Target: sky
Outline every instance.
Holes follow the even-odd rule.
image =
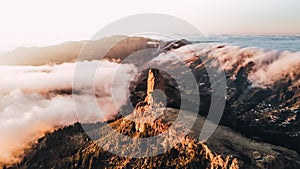
[[[6,1],[0,0],[0,51],[6,51],[21,47],[46,46],[61,43],[67,41],[85,40],[90,38],[100,29],[112,22],[127,16],[144,13],[158,13],[171,15],[182,19],[190,23],[199,29],[203,34],[208,35],[228,34],[229,35],[300,35],[300,0],[183,0],[153,0],[149,1],[137,0],[129,0],[125,1],[119,0],[94,1],[50,0],[32,0],[20,1],[14,0]]]

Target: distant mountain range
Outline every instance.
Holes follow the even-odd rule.
[[[135,51],[143,49],[151,46],[151,44],[146,43],[151,40],[147,38],[134,37],[118,36],[114,36],[110,37],[104,38],[94,41],[90,40],[90,41],[67,42],[57,45],[46,47],[41,47],[25,48],[21,47],[9,52],[0,53],[0,65],[30,65],[35,66],[49,64],[60,64],[66,62],[73,62],[77,60],[83,47],[87,44],[89,53],[86,55],[90,55],[85,58],[91,60],[95,60],[99,59],[99,56],[105,55],[106,59],[113,58],[118,59],[127,56]],[[104,53],[113,45],[112,49],[110,49],[108,53]]]

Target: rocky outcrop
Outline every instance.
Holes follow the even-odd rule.
[[[114,149],[119,149],[121,154],[133,149],[135,154],[142,150],[134,145],[140,141],[138,140],[132,144],[125,139],[120,140],[112,133],[105,133],[106,123],[88,124],[84,124],[85,131],[82,130],[79,124],[74,125],[47,135],[39,140],[39,143],[25,155],[23,161],[12,168],[110,168],[222,168],[235,169],[239,168],[237,159],[233,157],[218,155],[214,153],[204,144],[198,141],[195,137],[187,136],[182,137],[183,131],[187,130],[184,125],[174,123],[174,119],[170,119],[168,114],[173,115],[178,114],[178,110],[167,109],[161,106],[161,104],[152,98],[152,92],[156,89],[164,90],[164,85],[162,76],[158,70],[149,69],[148,73],[147,82],[147,87],[145,100],[137,104],[134,113],[111,122],[108,125],[116,131],[131,138],[137,138],[152,137],[164,134],[159,139],[163,142],[155,146],[154,149],[163,149],[164,153],[158,155],[142,158],[122,157],[112,154],[102,148],[107,147]],[[164,135],[165,132],[172,133],[171,139]],[[86,133],[87,133],[95,140],[90,140]],[[170,125],[176,126],[175,128]]]
[[[258,168],[262,169],[269,168],[300,168],[300,156],[295,152],[286,148],[256,141],[249,139],[227,127],[219,126],[212,136],[204,143],[200,142],[196,139],[199,135],[202,126],[205,119],[199,115],[196,121],[197,126],[194,126],[190,134],[183,139],[171,149],[157,156],[139,159],[120,157],[106,151],[101,147],[113,141],[112,137],[105,133],[108,137],[99,139],[95,141],[90,140],[86,133],[97,135],[102,132],[101,128],[107,125],[103,123],[89,124],[84,124],[85,132],[79,123],[58,130],[39,139],[39,143],[27,152],[22,162],[11,168],[106,168],[167,168],[236,168],[237,164],[241,168],[254,169]],[[135,122],[126,118],[122,118],[111,121],[109,125],[118,132],[131,137],[148,137],[155,136],[169,129],[174,120],[177,116],[178,110],[169,108],[164,111],[164,116],[156,120],[152,123],[146,123],[141,127],[137,128]],[[130,144],[126,144],[123,150],[137,148]],[[162,144],[158,147],[164,148],[167,144]],[[184,113],[188,116],[188,112]]]
[[[173,148],[160,155],[146,158],[132,158],[120,157],[104,150],[88,138],[77,123],[73,126],[67,127],[62,130],[59,130],[47,135],[39,140],[39,144],[34,147],[34,150],[27,154],[22,162],[13,168],[41,168],[45,169],[50,168],[56,169],[65,168],[88,168],[92,169],[101,168],[198,168],[238,168],[238,163],[236,159],[228,157],[223,157],[210,151],[207,146],[190,137],[186,137],[182,142],[178,144]],[[113,127],[118,128],[118,131],[131,136],[143,136],[141,132],[132,132],[132,121],[123,121],[126,119],[121,119],[109,124]],[[149,136],[155,133],[155,129],[147,125],[148,129],[146,133]],[[96,125],[98,129],[101,124],[98,124],[90,127],[94,129]],[[167,124],[155,122],[162,127]],[[129,149],[132,145],[126,145]]]
[[[220,45],[200,53],[196,53],[184,62],[192,71],[198,84],[200,96],[199,116],[189,136],[185,137],[180,144],[175,144],[173,148],[160,155],[148,158],[136,159],[118,157],[104,150],[87,137],[78,124],[66,128],[47,135],[39,140],[38,144],[26,154],[22,162],[16,166],[23,168],[96,168],[100,165],[104,167],[137,168],[145,167],[196,168],[210,168],[233,167],[250,168],[300,168],[299,146],[300,140],[300,115],[300,96],[299,83],[294,83],[300,80],[299,71],[289,72],[270,85],[264,86],[254,85],[249,78],[256,68],[256,63],[250,60],[253,54],[245,52],[239,53],[236,62],[226,68],[227,92],[225,110],[221,122],[223,126],[219,126],[213,135],[207,140],[205,144],[197,140],[201,127],[210,107],[211,97],[211,82],[204,63],[211,63],[219,57],[213,57],[217,52],[230,56],[227,52],[224,45]],[[117,132],[133,137],[145,137],[154,136],[167,130],[177,117],[176,111],[180,108],[188,113],[189,107],[182,107],[179,88],[173,77],[161,71],[157,75],[156,70],[147,69],[141,73],[138,81],[132,83],[130,87],[131,92],[130,100],[135,108],[133,117],[140,122],[131,121],[124,117],[119,117],[109,123]],[[155,104],[154,92],[155,88],[165,91],[167,110],[161,111],[160,106]],[[89,132],[97,136],[104,124],[98,123],[96,124],[86,124]],[[167,50],[171,50],[181,47],[182,43],[172,42],[162,48]],[[171,70],[177,68],[171,61],[162,65]],[[182,90],[189,95],[195,95],[194,91],[185,86]],[[98,138],[98,142],[104,145],[110,140]],[[190,105],[198,104],[188,99]],[[157,80],[161,82],[156,88]],[[166,144],[158,146],[164,148]],[[294,70],[300,70],[299,66]],[[153,57],[160,53],[156,52]],[[211,65],[218,66],[216,63]],[[225,59],[224,63],[229,61]]]

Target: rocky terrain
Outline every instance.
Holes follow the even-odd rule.
[[[171,149],[166,150],[162,155],[137,159],[117,156],[106,151],[96,144],[104,145],[110,140],[96,137],[103,134],[101,129],[106,123],[86,124],[84,128],[89,130],[86,134],[79,124],[60,129],[43,137],[33,148],[28,150],[20,164],[16,164],[11,168],[140,168],[289,168],[293,169],[300,168],[299,144],[300,140],[300,94],[299,85],[300,78],[299,65],[288,71],[281,71],[280,77],[268,83],[259,83],[252,78],[263,67],[258,67],[262,64],[267,67],[274,63],[280,54],[269,60],[257,60],[257,53],[247,49],[241,49],[231,52],[232,49],[224,45],[216,45],[208,48],[179,52],[179,55],[190,55],[183,61],[192,71],[196,79],[200,93],[200,105],[192,100],[186,100],[192,106],[199,106],[198,116],[195,124],[189,135],[183,138]],[[182,108],[179,87],[175,79],[165,72],[159,72],[157,88],[164,91],[167,97],[166,109],[162,111],[154,106],[146,107],[153,104],[148,97],[149,69],[140,73],[137,81],[132,82],[130,88],[131,92],[128,104],[132,104],[138,111],[151,112],[150,116],[159,114],[159,118],[141,125],[129,120],[125,116],[121,116],[109,122],[110,126],[120,133],[136,138],[144,138],[157,135],[167,130],[177,116],[177,109],[184,109],[187,118],[191,112],[188,106]],[[207,66],[224,69],[226,74],[226,101],[225,110],[221,120],[221,125],[208,140],[197,140],[204,120],[208,113],[211,103],[212,85],[211,81],[213,77],[208,77]],[[127,53],[123,55],[117,55],[118,49],[105,57],[112,61],[121,62],[128,55],[138,50],[149,48],[153,49],[154,53],[150,59],[158,56],[162,57],[166,53],[179,50],[187,46],[188,42],[184,40],[171,42],[159,42],[159,46],[149,46],[148,40],[143,39],[140,44],[137,40],[136,45],[131,46]],[[171,70],[176,68],[176,64],[170,60],[162,64]],[[187,95],[197,95],[187,85],[184,90]],[[97,141],[93,142],[87,135],[92,135]],[[164,150],[166,145],[157,145]],[[135,113],[127,115],[136,117]],[[123,41],[118,44],[128,44]],[[125,62],[133,62],[132,59]]]
[[[11,168],[238,168],[236,159],[228,157],[222,157],[210,151],[207,146],[189,137],[188,137],[175,147],[160,155],[146,158],[132,158],[120,157],[104,150],[87,137],[78,123],[62,130],[54,132],[39,140],[40,143],[36,146],[34,151],[28,154],[20,164]],[[123,120],[118,120],[111,125],[118,125]],[[128,130],[132,129],[128,126],[121,126]],[[133,145],[127,145],[130,149]],[[137,132],[136,134],[141,134]]]
[[[195,126],[193,132],[173,148],[158,156],[139,159],[120,157],[103,150],[99,145],[90,139],[79,123],[72,125],[48,134],[44,137],[39,139],[39,143],[29,150],[22,162],[11,168],[113,168],[117,167],[122,168],[166,168],[167,165],[171,168],[231,168],[228,166],[243,168],[299,168],[300,164],[300,159],[298,154],[291,150],[282,147],[260,142],[247,138],[227,127],[219,126],[211,138],[204,143],[197,141],[195,135],[201,127]],[[134,127],[134,123],[123,118],[110,122],[110,126],[118,128],[118,131],[132,136],[143,135],[139,132],[130,132]],[[89,124],[90,132],[96,132],[105,124],[101,123]],[[149,127],[146,135],[156,134],[153,128]],[[167,113],[165,118],[175,118],[173,113]],[[199,117],[196,124],[200,125],[204,118]],[[157,121],[158,124],[165,125],[165,123],[161,123]]]
[[[248,53],[247,55],[243,53],[239,54],[237,51],[237,54],[230,53],[239,59],[232,63],[233,66],[225,70],[226,74],[226,84],[227,90],[225,111],[222,117],[221,124],[232,128],[251,138],[290,148],[300,153],[299,145],[300,141],[300,119],[299,115],[300,109],[300,85],[299,81],[300,77],[300,65],[297,65],[292,71],[284,72],[280,76],[274,83],[266,85],[256,85],[248,78],[255,70],[256,63],[250,59],[248,62],[246,58],[255,57],[255,54]],[[210,48],[206,51],[195,52],[191,50],[192,56],[184,62],[191,68],[196,78],[199,88],[201,101],[198,113],[203,116],[207,116],[211,102],[211,87],[210,78],[205,67],[207,64],[213,67],[217,66],[209,63],[216,61],[218,52],[225,52],[221,55],[229,55],[225,45],[218,45]],[[180,98],[179,91],[176,86],[175,80],[165,73],[166,93],[168,102],[167,107],[180,108]],[[133,88],[131,94],[131,101],[134,104],[141,100],[145,95],[146,72],[142,72],[141,75],[142,82],[132,84]],[[176,66],[170,61],[163,64],[163,66],[171,70]],[[187,93],[193,96],[194,92],[186,88]],[[196,104],[190,99],[190,105]],[[189,110],[189,107],[181,107],[181,108]],[[227,62],[225,60],[223,64]]]
[[[219,126],[212,136],[207,141],[202,142],[197,139],[206,118],[198,116],[195,124],[187,136],[181,138],[182,133],[179,132],[186,130],[184,124],[175,124],[174,122],[178,114],[178,109],[170,108],[166,108],[155,102],[156,98],[152,95],[153,89],[167,90],[161,75],[158,71],[150,70],[147,72],[145,98],[136,105],[134,112],[124,117],[120,116],[114,120],[110,121],[108,125],[118,132],[133,138],[148,138],[166,132],[172,133],[172,138],[162,137],[162,143],[156,146],[157,152],[160,148],[164,150],[164,154],[141,158],[121,157],[113,154],[105,150],[104,147],[109,147],[115,149],[119,149],[120,153],[135,149],[134,153],[143,151],[133,143],[115,138],[114,133],[103,133],[107,123],[83,124],[84,131],[79,123],[51,133],[40,139],[38,144],[34,148],[29,150],[22,162],[11,168],[296,168],[300,167],[300,158],[297,152],[286,148],[252,140],[247,138],[227,127]],[[186,119],[190,119],[194,117],[191,112],[184,111],[184,115]],[[179,126],[175,130],[170,127],[172,125]],[[178,144],[173,140],[179,140]]]
[[[111,133],[106,130],[106,123],[88,124],[82,125],[88,130],[83,131],[80,125],[76,124],[62,130],[61,129],[38,140],[38,144],[26,154],[22,162],[16,165],[15,168],[233,168],[238,168],[238,164],[237,159],[231,156],[224,156],[218,155],[210,151],[207,146],[200,142],[194,137],[186,136],[182,135],[182,131],[188,130],[184,124],[175,124],[174,121],[178,113],[178,109],[168,109],[162,106],[156,100],[152,95],[153,90],[158,88],[163,89],[163,83],[160,78],[159,71],[149,70],[147,84],[147,97],[137,105],[133,113],[127,116],[111,121],[108,125],[118,132],[136,139],[133,143],[127,140],[116,138],[114,133]],[[153,147],[155,151],[163,150],[164,154],[150,155],[151,147],[148,147],[144,158],[133,158],[132,155],[142,152],[141,147],[135,145],[139,142],[139,138],[158,136],[160,134],[164,134],[159,138],[162,142]],[[133,149],[130,155],[126,157],[115,155],[105,150],[104,147],[112,147],[122,154]],[[166,132],[172,135],[168,140]],[[184,113],[187,117],[192,113]],[[170,126],[175,125],[175,129]]]

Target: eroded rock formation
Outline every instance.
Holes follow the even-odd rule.
[[[154,147],[148,147],[149,151],[154,150],[163,150],[162,154],[141,158],[121,157],[113,154],[103,149],[103,147],[120,150],[120,153],[125,153],[129,151],[134,150],[132,155],[141,152],[141,147],[136,146],[140,140],[138,139],[134,142],[118,139],[114,133],[105,133],[108,131],[102,129],[108,126],[104,123],[90,124],[85,125],[85,131],[82,130],[79,124],[55,132],[47,135],[39,140],[39,144],[35,146],[33,150],[28,152],[22,162],[14,167],[17,168],[87,168],[91,169],[102,168],[198,168],[210,168],[235,169],[239,168],[237,159],[233,157],[219,155],[211,151],[207,146],[190,136],[184,136],[183,131],[187,130],[183,124],[175,124],[168,118],[168,114],[173,116],[179,112],[175,109],[167,109],[153,99],[152,94],[155,89],[164,90],[164,82],[163,77],[158,70],[149,69],[148,73],[147,84],[147,88],[145,100],[137,104],[133,114],[115,120],[108,124],[112,128],[119,133],[129,136],[129,138],[146,138],[161,135],[158,139],[162,142]],[[87,132],[94,140],[87,138]]]

